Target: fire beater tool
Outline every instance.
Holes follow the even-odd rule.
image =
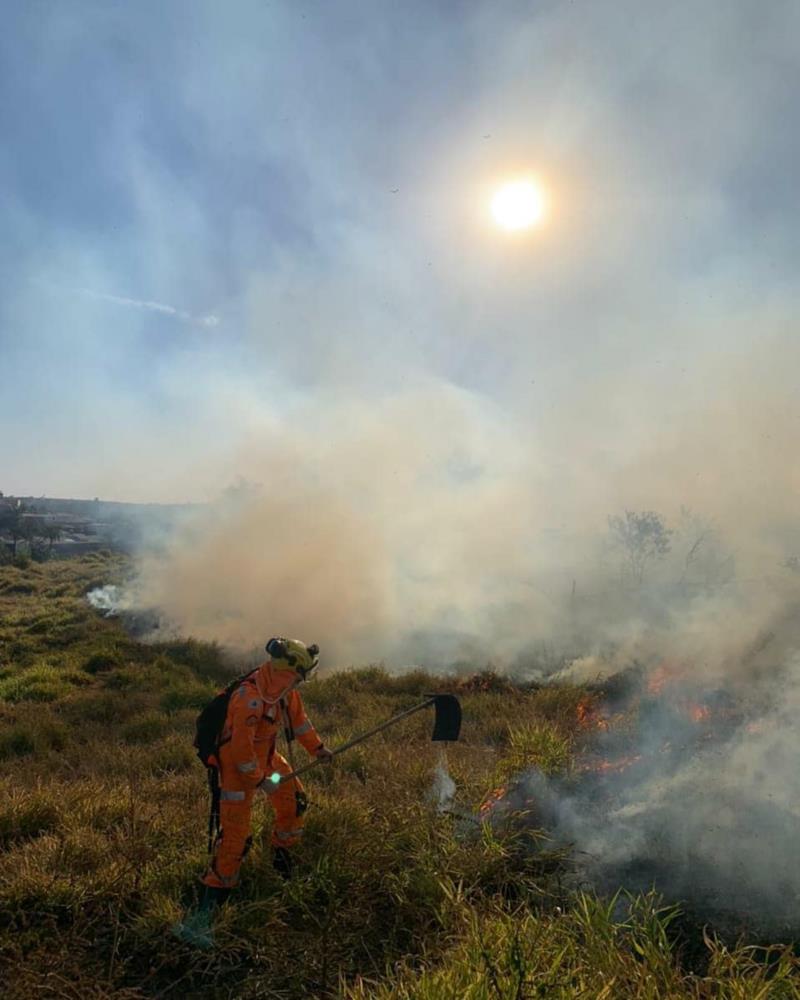
[[[454,742],[459,738],[461,722],[461,707],[457,698],[451,694],[435,694],[429,696],[424,702],[404,711],[332,750],[334,756],[338,755],[417,712],[433,705],[435,710],[435,716],[432,740]],[[263,785],[277,787],[278,785],[304,773],[323,762],[317,759],[284,775],[276,772],[264,779]]]

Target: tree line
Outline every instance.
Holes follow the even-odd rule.
[[[55,520],[41,516],[34,506],[15,498],[5,498],[0,493],[0,557],[4,556],[13,560],[18,560],[22,554],[20,543],[26,550],[25,554],[36,560],[42,560],[50,557],[55,543],[61,538],[65,528]]]

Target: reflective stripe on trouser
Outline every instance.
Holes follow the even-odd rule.
[[[229,888],[236,885],[242,861],[248,850],[251,824],[251,813],[254,790],[234,787],[241,784],[241,779],[234,769],[223,764],[220,774],[221,791],[220,796],[220,833],[214,848],[214,856],[210,868],[203,877],[203,882],[207,885],[219,888]]]
[[[247,792],[243,801],[220,801],[220,833],[215,845],[213,861],[203,880],[208,886],[229,888],[235,886],[238,880],[239,870],[249,844],[252,793]]]
[[[275,818],[271,840],[272,846],[290,847],[298,842],[302,835],[305,818],[302,810],[298,813],[298,792],[304,797],[303,785],[296,779],[279,784],[274,792],[269,793],[268,798],[275,811]],[[272,756],[268,765],[268,771],[276,771],[282,774],[288,774],[292,770],[286,759],[276,752]]]

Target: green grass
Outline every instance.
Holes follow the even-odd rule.
[[[71,687],[78,687],[90,685],[92,680],[84,673],[69,667],[59,667],[56,662],[41,662],[4,677],[0,682],[0,699],[10,702],[32,701],[51,702],[65,697]]]
[[[505,784],[520,772],[534,767],[546,774],[564,773],[570,769],[573,749],[571,736],[561,732],[543,718],[509,727],[507,737],[507,750],[498,762],[493,779],[498,786]]]
[[[455,900],[465,925],[446,956],[407,964],[400,972],[373,980],[362,976],[344,992],[349,1000],[443,1000],[457,997],[466,1000],[521,1000],[528,997],[545,997],[551,1000],[613,1000],[618,997],[640,1000],[703,1000],[710,997],[728,1000],[780,1000],[799,996],[798,965],[789,948],[777,947],[766,960],[745,947],[731,952],[714,939],[709,939],[709,974],[701,978],[681,971],[668,933],[677,911],[661,908],[656,897],[646,896],[634,901],[628,919],[613,919],[614,901],[604,903],[585,895],[579,895],[569,910],[535,914],[523,906],[512,912],[492,904],[482,911]]]
[[[442,750],[430,742],[432,714],[420,713],[306,778],[310,804],[305,840],[297,852],[299,876],[285,886],[270,868],[270,808],[262,801],[254,811],[254,841],[234,900],[219,916],[217,950],[197,953],[175,942],[169,929],[196,897],[205,862],[206,778],[191,746],[195,713],[215,689],[242,670],[217,647],[190,639],[147,646],[130,640],[117,621],[102,619],[84,603],[91,586],[123,580],[129,568],[120,557],[95,554],[76,561],[0,567],[0,973],[5,997],[170,998],[479,998],[577,997],[766,1000],[800,997],[798,964],[788,949],[764,952],[707,941],[703,974],[686,969],[672,932],[674,915],[646,896],[625,907],[565,888],[562,861],[513,828],[496,833],[469,818],[492,788],[532,765],[550,773],[569,773],[578,741],[576,706],[586,692],[574,687],[524,689],[488,673],[469,685],[416,672],[394,677],[374,666],[316,678],[302,690],[308,710],[327,742],[334,745],[413,704],[431,690],[459,691],[464,713],[462,740],[445,753],[456,786],[458,815],[439,815],[431,799],[432,778]]]

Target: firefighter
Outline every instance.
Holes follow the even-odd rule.
[[[226,899],[238,880],[239,870],[252,841],[250,833],[252,804],[257,791],[265,792],[272,805],[275,815],[271,841],[273,849],[273,866],[284,879],[288,879],[292,869],[291,849],[302,836],[307,801],[303,786],[297,778],[277,783],[270,778],[275,774],[289,774],[293,767],[276,749],[277,734],[283,728],[290,746],[295,738],[311,756],[330,762],[334,755],[322,742],[307,716],[297,687],[318,664],[319,649],[294,639],[272,638],[266,645],[268,659],[244,679],[231,695],[219,744],[220,828],[209,869],[203,877],[204,893],[195,916],[175,930],[180,936],[202,946],[211,945],[210,924],[213,911]]]

